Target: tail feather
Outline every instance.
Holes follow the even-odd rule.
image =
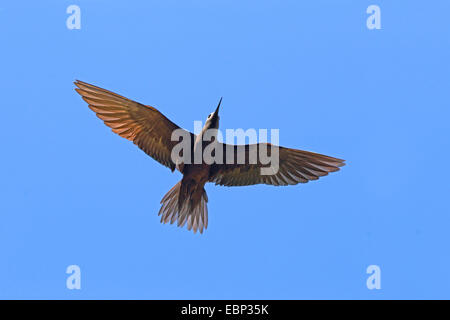
[[[195,203],[184,191],[186,190],[182,185],[182,181],[180,181],[165,195],[161,201],[162,206],[157,215],[161,215],[161,223],[168,223],[172,224],[177,220],[177,226],[182,227],[187,223],[187,229],[192,230],[195,234],[198,230],[201,234],[208,227],[208,213],[207,206],[208,198],[205,190],[202,188],[202,195],[199,202]]]

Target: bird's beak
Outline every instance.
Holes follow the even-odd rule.
[[[217,107],[214,113],[213,117],[217,117],[218,115],[220,106],[222,101],[222,97],[221,97]]]

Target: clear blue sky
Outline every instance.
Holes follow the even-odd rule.
[[[450,34],[448,1],[215,1],[47,1],[3,1],[0,6],[2,141],[0,200],[0,298],[126,298],[173,299],[450,298],[450,207],[449,203],[450,113]],[[182,176],[170,172],[129,142],[113,133],[93,114],[73,89],[75,79],[90,82],[157,108],[179,125],[193,131],[193,120],[202,120],[214,109],[220,96],[224,96],[220,128],[280,128],[280,145],[314,151],[346,159],[348,164],[339,172],[312,183],[290,187],[255,186],[235,189],[208,185],[210,228],[202,235],[158,222],[159,200]],[[82,290],[66,289],[66,267],[73,264],[81,266]],[[81,7],[81,30],[66,29],[66,8],[73,3]],[[381,7],[381,30],[366,29],[366,8],[373,3]],[[381,268],[381,290],[366,289],[366,268],[373,263]]]

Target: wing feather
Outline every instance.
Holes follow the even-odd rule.
[[[260,149],[263,144],[239,146],[232,146],[220,143],[219,147],[223,149],[223,159],[222,164],[216,163],[212,165],[209,178],[209,181],[218,185],[231,186],[239,186],[259,184],[280,185],[294,185],[300,183],[305,183],[312,180],[316,180],[333,172],[338,171],[341,166],[345,165],[345,160],[311,152],[264,144],[264,149],[269,151],[266,153],[270,156],[275,148],[278,148],[279,156],[279,163],[278,170],[273,170],[273,174],[265,175],[261,173],[261,169],[270,166],[263,164],[260,158]],[[257,156],[257,161],[255,165],[249,162],[251,149],[255,148]],[[231,165],[226,163],[227,155],[227,151],[234,151],[234,161]],[[245,158],[245,162],[240,165],[237,161],[243,151]]]
[[[157,161],[175,171],[176,165],[171,158],[171,151],[178,141],[171,141],[172,131],[180,128],[161,113],[153,107],[144,105],[102,88],[77,80],[74,84],[78,87],[75,89],[88,104],[89,108],[96,113],[97,117],[99,118],[117,134],[133,142],[146,153]],[[191,141],[195,140],[192,133],[188,133],[191,137]]]

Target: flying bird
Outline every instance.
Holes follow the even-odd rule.
[[[213,113],[209,115],[201,132],[197,135],[182,129],[153,107],[139,103],[102,88],[77,80],[75,89],[96,115],[118,135],[131,141],[151,157],[172,171],[179,170],[184,177],[162,198],[160,213],[162,223],[175,223],[180,227],[187,225],[188,230],[202,233],[208,226],[207,196],[204,186],[209,182],[224,186],[243,186],[259,184],[282,186],[308,182],[336,171],[345,164],[345,160],[311,152],[276,146],[269,143],[262,143],[242,145],[231,145],[219,142],[214,134],[209,143],[201,139],[208,130],[219,129],[219,111],[222,99]],[[200,163],[193,161],[181,161],[171,155],[178,142],[171,137],[175,130],[190,138],[189,150],[192,158],[197,148],[205,148],[205,144],[215,142],[216,149],[212,154],[217,156],[218,161],[208,164],[204,159]],[[269,154],[278,152],[278,168],[271,174],[263,174],[261,170],[268,166],[261,157],[252,160],[252,151],[259,155],[264,149]],[[186,153],[185,159],[189,159]]]

